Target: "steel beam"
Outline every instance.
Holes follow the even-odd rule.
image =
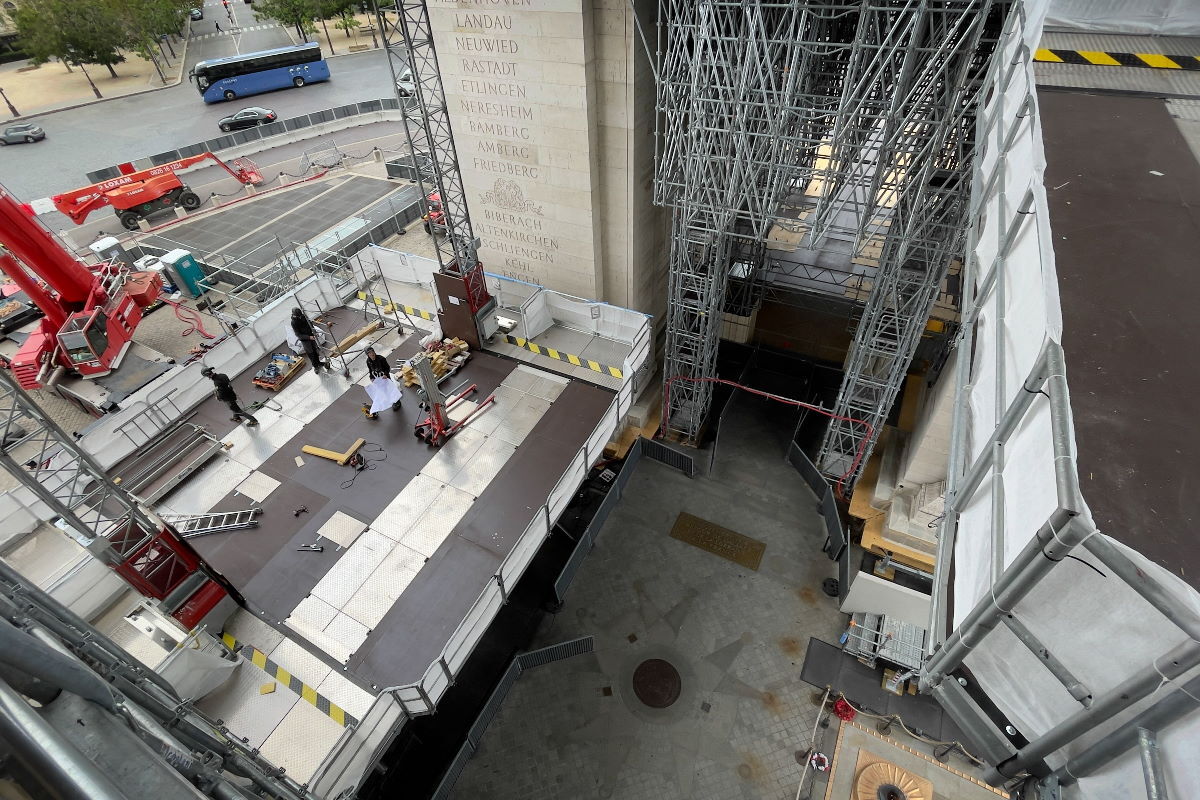
[[[1161,754],[1155,733],[1144,728],[1137,729],[1138,743],[1147,791],[1147,800],[1168,800],[1168,796]]]
[[[1180,686],[1177,690],[1166,694],[1151,706],[1071,759],[1053,774],[1062,785],[1074,783],[1104,767],[1113,759],[1138,744],[1138,730],[1162,731],[1200,707],[1200,676]]]
[[[988,770],[983,779],[994,786],[1018,775],[1051,754],[1155,692],[1164,682],[1178,678],[1200,664],[1200,642],[1189,641],[1176,647],[1095,700],[1092,706],[1069,717],[1044,734],[1020,749],[1016,755]]]
[[[1092,705],[1092,693],[1082,682],[1078,680],[1064,664],[1013,614],[1006,614],[1002,620],[1009,629],[1041,662],[1072,696],[1086,708]]]
[[[1002,762],[1015,754],[1016,749],[1001,730],[994,724],[970,697],[963,686],[956,680],[951,679],[943,682],[931,692],[934,697],[969,739],[975,750],[973,754],[990,764]]]

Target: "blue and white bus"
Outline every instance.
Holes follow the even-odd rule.
[[[301,87],[309,83],[328,80],[330,76],[328,65],[322,58],[319,42],[310,43],[197,62],[190,74],[206,103],[229,100],[292,86]]]

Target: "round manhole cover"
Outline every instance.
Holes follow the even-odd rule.
[[[667,708],[679,698],[681,691],[681,678],[677,669],[667,661],[660,659],[650,659],[641,663],[634,671],[632,682],[635,695],[645,705],[652,708]]]

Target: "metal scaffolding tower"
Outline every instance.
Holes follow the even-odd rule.
[[[659,123],[656,138],[655,202],[673,209],[663,428],[683,441],[697,441],[708,409],[718,340],[724,313],[744,316],[755,298],[744,289],[761,285],[762,243],[777,223],[800,232],[809,248],[837,242],[863,257],[877,258],[877,271],[848,362],[837,413],[868,421],[830,428],[819,461],[824,473],[840,478],[887,416],[949,262],[959,246],[967,193],[974,92],[994,43],[985,31],[997,31],[1005,3],[988,0],[777,0],[659,0],[657,62]],[[741,290],[727,298],[726,286],[732,276]]]

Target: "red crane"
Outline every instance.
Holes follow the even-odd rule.
[[[33,216],[31,211],[0,186],[0,245],[0,267],[45,315],[11,360],[10,368],[22,388],[31,389],[42,385],[41,373],[54,365],[73,370],[88,378],[110,373],[130,345],[134,331],[146,307],[156,300],[163,286],[160,274],[149,272],[132,272],[122,263],[105,263],[91,268],[66,251]]]
[[[91,212],[103,206],[111,205],[125,229],[137,230],[140,220],[159,210],[176,206],[189,210],[197,209],[202,203],[201,198],[180,179],[175,172],[210,158],[243,185],[259,185],[264,181],[256,165],[248,159],[234,159],[231,167],[210,151],[146,169],[134,172],[51,197],[55,208],[66,215],[77,225],[82,224]]]

